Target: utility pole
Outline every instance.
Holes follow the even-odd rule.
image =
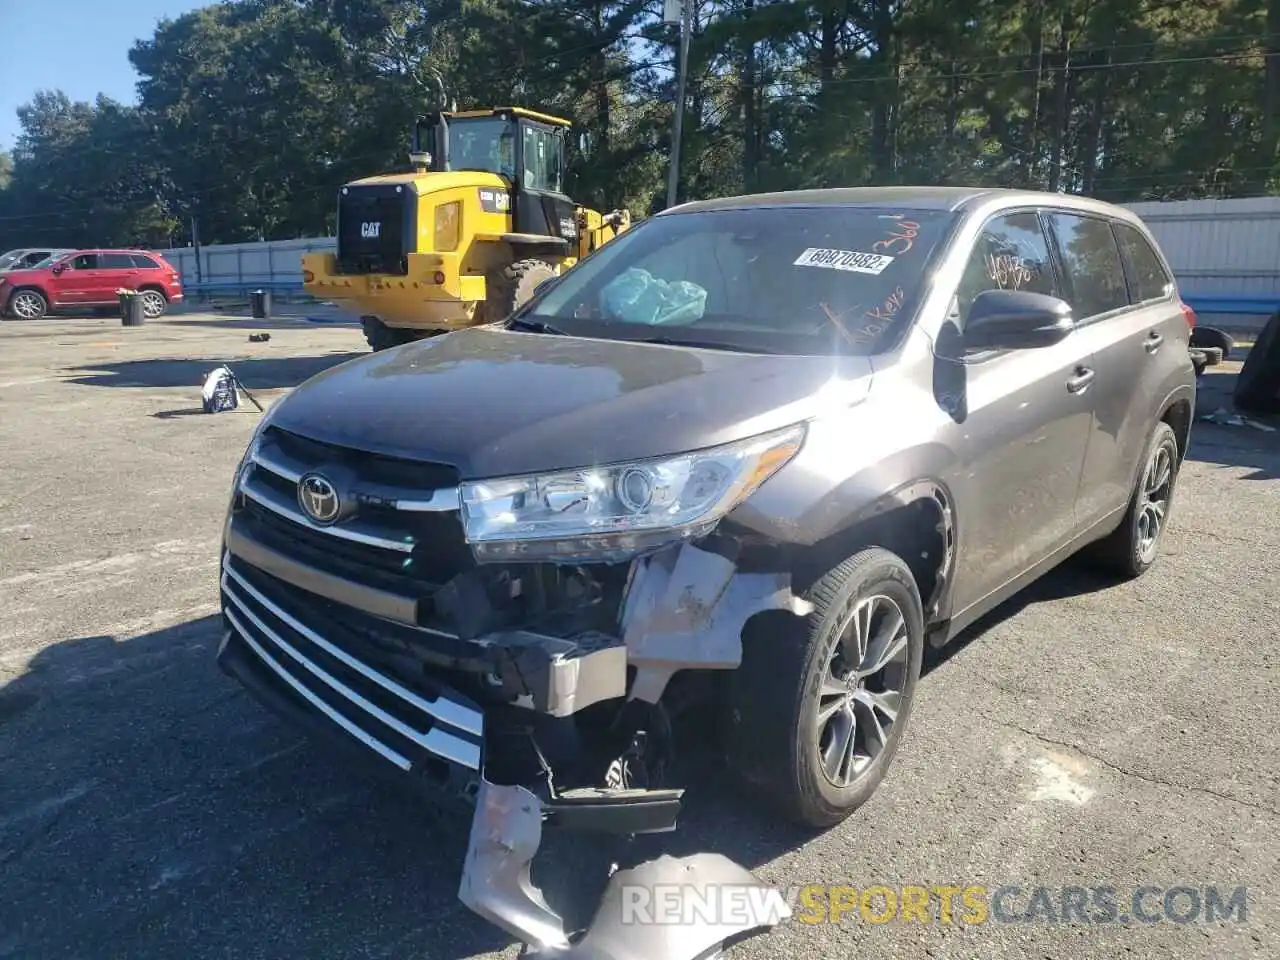
[[[201,253],[197,217],[195,211],[195,204],[193,203],[190,221],[190,226],[193,250],[195,258],[196,276],[197,285],[202,283]]]
[[[679,175],[683,120],[685,109],[687,72],[693,0],[666,0],[664,7],[664,23],[679,22],[679,41],[677,93],[673,119],[672,143],[670,156],[666,207],[676,206]]]

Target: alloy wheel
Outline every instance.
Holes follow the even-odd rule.
[[[1139,505],[1137,521],[1138,531],[1138,552],[1143,563],[1150,563],[1154,558],[1164,526],[1172,491],[1173,477],[1173,454],[1168,445],[1162,443],[1155,450],[1146,469],[1139,495]]]
[[[877,595],[857,601],[840,627],[823,678],[817,714],[819,764],[826,778],[836,787],[849,787],[886,748],[903,703],[909,656],[909,636],[904,614],[896,602],[887,596]]]
[[[144,315],[148,319],[154,319],[163,314],[166,304],[164,297],[154,291],[143,291],[141,295],[142,307]]]
[[[36,294],[24,291],[16,294],[10,304],[10,308],[15,315],[21,319],[28,320],[38,319],[44,314],[44,305],[40,297]]]

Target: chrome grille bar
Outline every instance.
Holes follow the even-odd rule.
[[[411,762],[395,750],[373,737],[333,708],[308,688],[292,677],[244,628],[232,610],[225,613],[245,643],[277,674],[297,692],[344,730],[376,752],[405,771],[413,769]]]
[[[277,647],[318,679],[347,700],[401,735],[432,753],[473,769],[479,768],[479,746],[462,740],[436,727],[424,735],[371,702],[296,649],[255,614],[233,590],[229,589],[224,575],[223,587],[228,599],[235,605],[235,610],[228,608],[225,612],[242,637],[254,647],[269,665],[300,691],[306,688],[292,679],[280,665],[255,644],[237,615],[237,611],[245,617],[268,639]],[[307,689],[308,699],[318,706],[324,702]],[[400,755],[388,747],[386,751],[378,750],[388,759],[395,761],[389,754]]]
[[[481,716],[477,712],[442,698],[433,703],[421,697],[352,656],[303,624],[268,598],[228,565],[224,565],[223,589],[227,589],[226,578],[230,577],[236,585],[287,626],[348,666],[425,713],[451,726],[477,736],[482,734]],[[228,589],[228,595],[237,600],[233,591]]]
[[[401,488],[378,484],[363,483],[357,487],[356,494],[367,493],[393,509],[406,512],[448,512],[460,509],[460,493],[457,487],[442,488],[427,492],[427,497],[417,496],[417,491],[411,492]],[[252,453],[251,459],[258,466],[273,473],[289,482],[297,483],[308,470],[307,465],[273,447],[265,448],[260,447]]]
[[[287,496],[264,484],[254,484],[252,471],[247,471],[241,482],[241,492],[265,508],[291,521],[318,533],[403,553],[411,553],[416,545],[412,539],[394,540],[372,532],[376,529],[356,521],[328,526],[323,526],[313,523]]]

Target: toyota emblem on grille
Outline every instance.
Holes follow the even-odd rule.
[[[341,501],[335,486],[321,474],[312,473],[302,476],[298,483],[298,499],[300,505],[309,518],[320,524],[328,524],[337,519],[341,511]]]

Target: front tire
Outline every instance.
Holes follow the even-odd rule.
[[[504,320],[529,299],[540,283],[557,275],[554,266],[546,261],[534,258],[516,261],[488,276],[486,284],[486,299],[483,305],[483,323],[495,323]]]
[[[20,320],[39,320],[48,313],[48,301],[39,291],[30,289],[19,289],[11,295],[8,305],[7,314]]]
[[[1115,531],[1097,543],[1093,554],[1100,565],[1125,579],[1134,579],[1146,572],[1155,563],[1168,518],[1180,465],[1179,450],[1175,433],[1168,423],[1157,422],[1144,453],[1143,465],[1131,494],[1129,506],[1121,523]]]
[[[884,778],[906,728],[923,659],[924,617],[918,588],[907,564],[895,554],[879,547],[866,549],[846,559],[816,582],[806,596],[815,609],[797,629],[749,631],[743,640],[743,664],[730,675],[727,719],[731,761],[739,773],[790,819],[807,826],[825,828],[843,821],[869,799]]]

